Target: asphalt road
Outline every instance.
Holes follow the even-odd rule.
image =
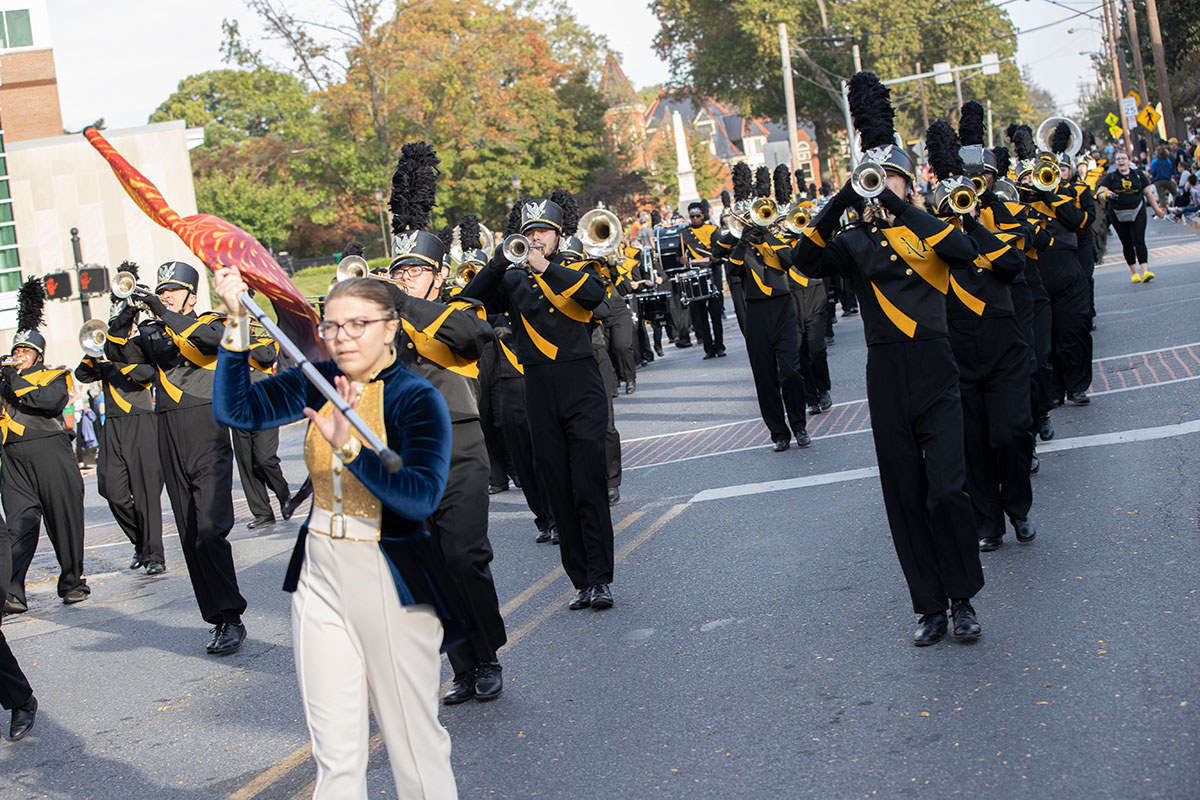
[[[535,544],[531,518],[515,490],[494,497],[491,521],[495,576],[511,638],[502,654],[507,688],[499,702],[444,709],[462,798],[746,798],[1043,797],[1053,793],[1111,799],[1200,797],[1200,596],[1195,405],[1200,374],[1200,236],[1182,225],[1150,223],[1154,283],[1131,286],[1123,263],[1097,271],[1096,393],[1092,406],[1055,411],[1056,440],[1040,446],[1045,463],[1035,481],[1036,542],[983,555],[987,584],[976,602],[985,634],[977,644],[912,648],[913,615],[888,534],[867,428],[841,420],[807,450],[773,454],[743,421],[757,419],[748,364],[730,312],[729,358],[701,362],[699,349],[673,350],[640,375],[638,393],[617,401],[618,424],[631,457],[618,507],[616,608],[602,613],[566,610],[570,590],[552,546]],[[169,573],[155,580],[124,571],[129,553],[89,481],[88,567],[94,599],[66,608],[53,595],[53,555],[44,548],[34,565],[31,612],[3,625],[42,702],[36,729],[25,741],[0,745],[0,798],[289,798],[305,795],[314,773],[293,671],[282,577],[296,525],[281,523],[258,537],[246,530],[244,504],[233,539],[251,635],[240,653],[220,660],[203,654],[206,628],[196,611],[176,540],[168,538]],[[862,322],[841,320],[831,358],[837,413],[864,399]],[[368,780],[373,797],[395,796],[379,737]],[[281,451],[294,484],[303,478],[298,427],[285,431]]]

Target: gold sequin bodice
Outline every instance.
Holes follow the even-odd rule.
[[[305,461],[313,482],[314,506],[332,513],[355,517],[366,520],[374,520],[377,528],[381,522],[382,503],[335,456],[329,443],[314,426],[310,424],[305,441]],[[386,431],[384,422],[383,381],[372,381],[364,387],[359,400],[358,414],[379,437],[386,441]],[[319,411],[320,416],[329,416],[333,410],[332,404],[327,402]],[[362,439],[352,430],[351,435]],[[340,485],[340,494],[336,490]]]

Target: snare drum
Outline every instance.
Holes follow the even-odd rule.
[[[711,274],[706,268],[702,270],[691,270],[679,274],[673,278],[679,291],[680,303],[684,306],[713,297],[717,293],[712,289]]]
[[[653,322],[665,320],[669,313],[669,303],[670,293],[657,291],[655,292],[641,292],[635,293],[638,303],[638,314],[640,319]]]

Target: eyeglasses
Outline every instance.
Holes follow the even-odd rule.
[[[415,277],[419,276],[422,272],[433,272],[435,268],[423,265],[402,265],[392,268],[391,273],[393,278]]]
[[[317,328],[318,334],[324,341],[332,341],[336,339],[340,331],[344,330],[349,339],[358,339],[363,336],[368,325],[376,322],[387,321],[392,321],[394,317],[374,319],[355,319],[342,323],[330,321],[322,321]]]

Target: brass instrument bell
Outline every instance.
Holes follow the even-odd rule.
[[[585,213],[579,220],[578,235],[585,253],[592,258],[603,258],[617,251],[620,243],[622,232],[620,221],[614,213],[604,208],[595,208]]]
[[[79,331],[78,338],[80,346],[87,355],[93,358],[103,358],[108,326],[99,319],[93,319],[83,324]]]
[[[335,277],[335,282],[341,282],[349,279],[356,278],[370,277],[370,269],[367,261],[360,256],[354,255],[350,255],[341,259],[337,266]]]
[[[881,194],[886,187],[886,172],[882,166],[874,162],[864,161],[853,170],[850,180],[851,186],[858,195],[866,199],[874,198]]]

